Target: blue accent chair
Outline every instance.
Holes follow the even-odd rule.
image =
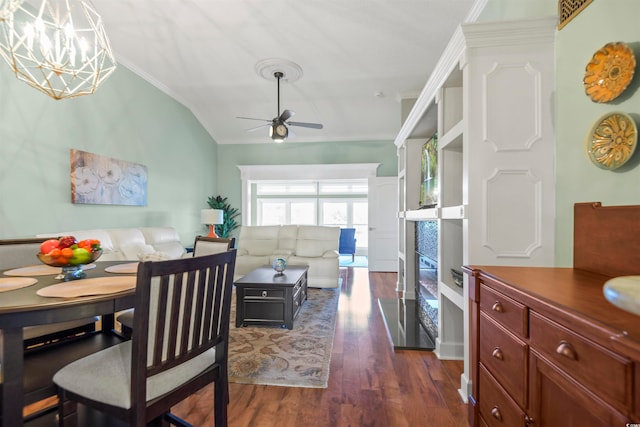
[[[340,228],[339,247],[339,254],[352,254],[352,262],[355,258],[356,246],[356,240],[355,236],[356,228]]]

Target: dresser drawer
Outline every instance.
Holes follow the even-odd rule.
[[[480,309],[499,323],[521,337],[527,337],[528,327],[528,308],[524,305],[501,293],[489,288],[486,284],[481,284],[480,289]]]
[[[542,353],[567,374],[585,385],[602,398],[618,408],[625,410],[632,407],[632,365],[630,361],[582,337],[570,330],[532,311],[530,321],[530,343],[533,348]]]
[[[526,387],[528,363],[528,346],[514,335],[501,326],[485,313],[481,311],[480,318],[479,347],[479,362],[484,365],[520,406],[526,407]]]
[[[479,396],[480,394],[479,406],[480,416],[487,426],[494,427],[498,426],[507,427],[512,427],[525,426],[525,415],[513,400],[509,398],[505,392],[496,381],[492,378],[490,373],[480,364],[479,371]]]

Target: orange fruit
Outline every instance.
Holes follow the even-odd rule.
[[[70,259],[73,255],[73,251],[71,248],[67,247],[68,248],[61,249],[61,257],[68,259]]]
[[[59,258],[61,255],[61,249],[57,248],[56,248],[52,250],[47,254],[50,256],[55,259],[55,258]]]

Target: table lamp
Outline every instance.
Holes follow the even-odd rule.
[[[215,232],[215,225],[224,223],[224,211],[219,209],[202,209],[201,212],[201,223],[209,226],[209,233],[207,237],[219,238],[219,237]]]

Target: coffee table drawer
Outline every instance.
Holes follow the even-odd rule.
[[[244,288],[244,295],[245,299],[249,298],[270,299],[284,299],[285,295],[285,289],[267,289],[263,288]]]
[[[244,310],[244,321],[252,323],[261,323],[270,324],[274,323],[285,324],[285,306],[283,302],[279,302],[257,301],[253,302],[245,299]]]

